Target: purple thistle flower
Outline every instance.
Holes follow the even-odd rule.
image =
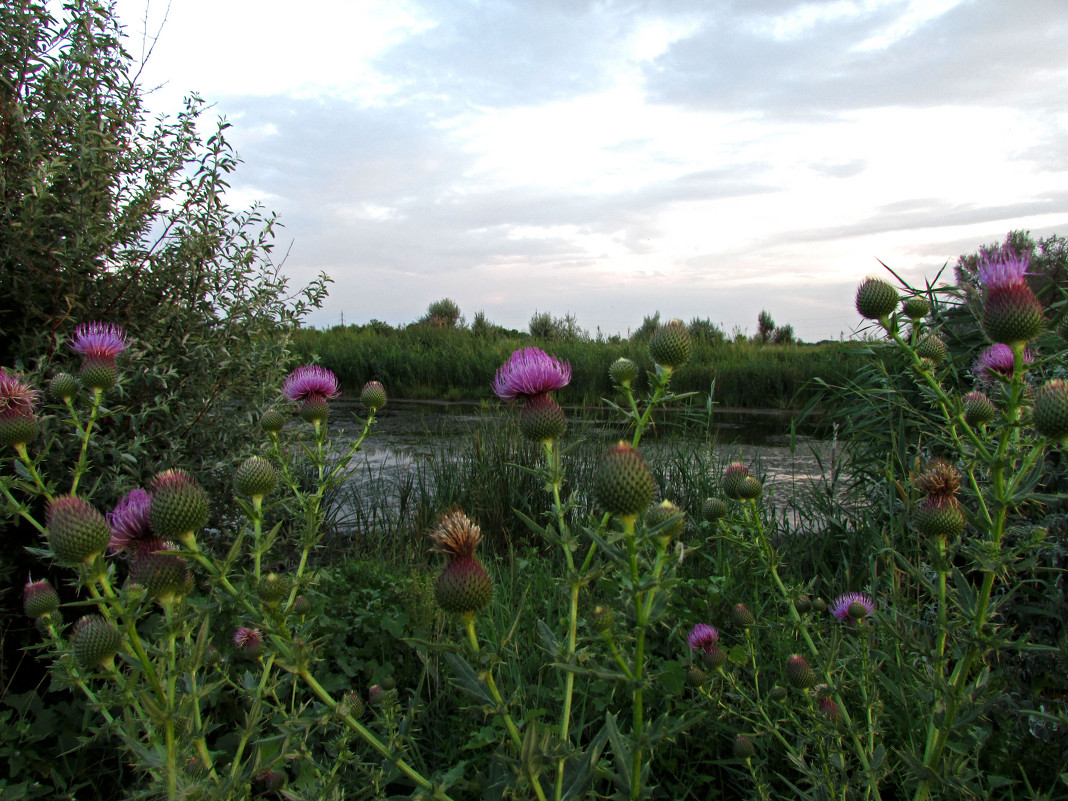
[[[332,371],[317,365],[306,365],[297,368],[284,380],[282,390],[284,396],[291,401],[306,401],[310,399],[323,401],[337,397],[339,393],[339,387],[337,379]]]
[[[240,626],[236,629],[233,639],[233,645],[249,659],[257,659],[262,653],[264,649],[264,641],[263,634],[259,629],[251,627]]]
[[[693,650],[701,650],[707,652],[714,648],[719,637],[719,633],[713,626],[706,624],[696,624],[692,629],[687,638],[688,646]]]
[[[871,615],[875,609],[875,602],[868,594],[854,592],[849,592],[839,596],[828,609],[834,617],[841,621],[846,622],[856,618],[865,618]],[[855,604],[859,604],[864,610],[864,615],[851,615],[851,610]]]
[[[71,349],[92,361],[113,362],[117,355],[127,349],[126,334],[122,328],[114,324],[97,322],[82,323],[77,327],[70,343]]]
[[[519,397],[527,398],[547,393],[561,388],[570,382],[572,373],[570,362],[563,362],[536,347],[527,347],[514,352],[498,370],[493,381],[493,392],[503,400],[514,400]]]
[[[136,550],[148,543],[154,542],[154,536],[150,523],[151,497],[144,489],[135,489],[123,496],[113,510],[107,514],[107,521],[111,530],[111,537],[108,548],[109,553],[113,554],[125,549]]]
[[[1001,377],[1007,379],[1012,376],[1014,365],[1014,357],[1012,349],[1007,344],[997,343],[985,349],[979,356],[973,367],[973,371],[978,381],[987,385],[995,383]],[[1034,360],[1034,354],[1030,349],[1026,349],[1023,354],[1023,364],[1031,364]]]
[[[986,289],[997,289],[1019,285],[1025,282],[1030,259],[1027,255],[1021,256],[1006,247],[995,250],[984,251],[980,258],[977,274],[980,284]]]
[[[8,373],[4,368],[0,367],[0,415],[11,413],[25,415],[32,415],[40,395],[38,391],[31,388],[16,374]]]

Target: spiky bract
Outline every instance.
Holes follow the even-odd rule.
[[[54,499],[46,511],[47,539],[50,547],[57,560],[68,565],[76,565],[90,562],[107,548],[111,536],[110,529],[104,517],[86,501],[76,496],[61,496]]]
[[[751,740],[747,737],[739,734],[735,738],[733,745],[733,753],[736,758],[744,760],[750,760],[755,754],[755,747]]]
[[[274,467],[270,461],[260,456],[251,456],[242,462],[235,474],[235,489],[239,494],[254,497],[262,497],[271,493],[275,487],[277,480],[277,475]]]
[[[488,605],[493,595],[493,584],[491,578],[477,558],[471,556],[450,559],[439,577],[435,586],[435,598],[438,604],[443,610],[459,614],[479,612]]]
[[[257,592],[262,601],[271,606],[275,605],[290,593],[290,584],[289,580],[286,576],[272,572],[261,577],[257,586]]]
[[[879,320],[886,318],[894,312],[899,301],[898,291],[890,284],[880,279],[869,277],[858,288],[855,299],[856,308],[859,314],[866,319]]]
[[[740,628],[747,628],[756,624],[756,620],[755,616],[747,606],[741,603],[737,603],[732,609],[730,615],[730,620],[733,625]]]
[[[386,392],[384,387],[380,382],[371,380],[367,382],[364,386],[361,393],[360,400],[362,404],[373,412],[376,412],[386,404],[387,398]]]
[[[904,299],[902,306],[904,314],[912,320],[919,320],[927,316],[930,312],[930,304],[927,299],[916,296],[912,296]]]
[[[786,677],[789,684],[796,689],[806,689],[812,687],[816,682],[816,674],[807,661],[803,656],[794,654],[788,658],[786,666]]]
[[[913,515],[913,524],[920,534],[937,539],[954,538],[962,533],[965,523],[965,519],[962,507],[955,497],[949,496],[929,495],[915,509]]]
[[[65,372],[55,374],[49,383],[49,394],[56,401],[63,402],[77,395],[79,388],[79,382],[75,377]]]
[[[996,408],[991,400],[983,393],[977,391],[965,395],[962,399],[963,414],[966,422],[973,427],[982,426],[990,423],[996,418]]]
[[[945,361],[948,351],[946,344],[940,337],[932,334],[921,340],[916,349],[917,356],[928,359],[936,365],[941,364]]]
[[[261,428],[270,433],[276,433],[283,428],[287,420],[286,416],[275,409],[268,409],[262,415],[259,422]]]
[[[116,627],[101,616],[93,614],[80,618],[75,625],[71,637],[71,642],[75,658],[84,669],[92,669],[103,666],[109,668],[113,663],[114,656],[119,652],[122,644],[122,635]]]
[[[194,478],[184,471],[173,469],[164,471],[157,475],[150,484],[151,501],[150,522],[155,534],[163,539],[179,541],[188,538],[208,523],[209,511],[207,495]]]
[[[702,514],[704,519],[709,522],[715,522],[726,516],[728,510],[726,502],[720,498],[707,498],[704,503],[702,510]]]
[[[750,477],[749,470],[747,466],[739,462],[732,462],[725,469],[723,473],[721,484],[724,493],[728,498],[735,499],[740,499],[742,496],[744,480]]]
[[[566,419],[563,409],[547,393],[527,398],[520,416],[520,430],[524,437],[533,442],[546,442],[555,440],[562,436],[566,426]]]
[[[615,384],[625,387],[629,387],[632,381],[637,377],[639,370],[637,364],[630,359],[623,357],[619,357],[609,368],[609,374],[610,378]]]
[[[176,547],[172,543],[159,541],[152,544],[143,544],[131,559],[129,576],[131,581],[144,587],[150,596],[165,601],[189,594],[193,587],[192,576],[186,561],[175,553]]]
[[[689,332],[683,322],[678,319],[673,319],[658,329],[653,335],[649,342],[649,354],[653,361],[663,367],[675,369],[684,365],[690,358],[692,347],[692,342]]]
[[[656,482],[648,466],[638,451],[627,443],[621,441],[604,456],[594,477],[594,496],[603,510],[618,517],[633,517],[644,511],[652,501],[656,488]]]
[[[1068,381],[1057,379],[1046,382],[1035,394],[1032,410],[1032,418],[1035,428],[1046,437],[1055,440],[1061,441],[1068,437]]]
[[[46,579],[41,579],[36,581],[29,580],[24,589],[24,611],[30,618],[39,618],[52,615],[59,609],[60,599],[56,591]]]
[[[664,545],[685,533],[686,523],[685,515],[677,505],[670,501],[664,500],[659,504],[649,507],[644,518],[647,529],[653,529],[664,526],[656,535]]]

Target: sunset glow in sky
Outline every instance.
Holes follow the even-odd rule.
[[[851,303],[856,284],[885,263],[918,284],[958,257],[1022,227],[1037,237],[1068,231],[1068,9],[1061,0],[825,0],[632,0],[628,2],[569,0],[321,0],[301,6],[273,0],[152,0],[118,0],[133,56],[167,18],[142,77],[153,113],[174,113],[187,92],[196,91],[234,125],[228,135],[245,163],[232,176],[231,204],[262,203],[282,216],[278,248],[295,283],[325,271],[335,280],[326,306],[310,323],[414,322],[434,299],[452,297],[469,321],[480,310],[494,323],[525,330],[533,312],[570,313],[590,332],[625,333],[657,310],[665,318],[704,318],[753,333],[761,308],[808,341],[847,335],[860,323]]]

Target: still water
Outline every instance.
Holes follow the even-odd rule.
[[[791,432],[791,414],[776,410],[715,410],[711,417],[690,418],[686,435],[696,445],[709,448],[716,462],[740,460],[760,471],[781,499],[807,490],[840,457],[832,429],[820,431],[810,425],[798,432]],[[357,483],[401,474],[419,462],[439,458],[442,452],[459,452],[473,442],[473,433],[490,418],[518,414],[518,407],[442,402],[408,402],[392,400],[378,414],[372,431],[356,458],[354,479]],[[606,448],[619,438],[631,439],[624,426],[613,419],[611,409],[597,410],[568,410],[568,427],[564,444],[577,438],[602,439]],[[339,449],[360,431],[365,410],[358,402],[335,401],[331,408],[330,426]],[[678,437],[681,420],[669,412],[656,418],[660,423],[643,437],[642,450],[655,460],[658,443]]]

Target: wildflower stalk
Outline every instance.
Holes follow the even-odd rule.
[[[385,759],[425,792],[430,793],[432,798],[442,801],[451,801],[449,795],[440,787],[436,786],[410,765],[398,756],[386,745],[349,713],[341,708],[339,704],[315,679],[306,667],[297,672],[300,678],[323,703],[353,731]]]
[[[101,402],[102,392],[101,388],[93,388],[89,417],[84,427],[81,431],[81,445],[78,459],[74,468],[70,494],[75,495],[81,478],[87,468],[87,453],[88,445]]]
[[[774,548],[768,539],[761,520],[756,499],[749,499],[746,503],[747,519],[756,535],[758,544],[764,556],[767,567],[776,587],[786,602],[792,620],[820,671],[824,682],[834,688],[835,683],[820,658],[818,649],[794,604],[791,595],[779,575],[777,567],[777,558]],[[877,799],[881,797],[878,786],[871,774],[868,752],[854,728],[853,720],[839,692],[836,688],[831,696],[840,709],[844,728],[848,731],[853,745],[853,749],[864,770],[869,790]]]

